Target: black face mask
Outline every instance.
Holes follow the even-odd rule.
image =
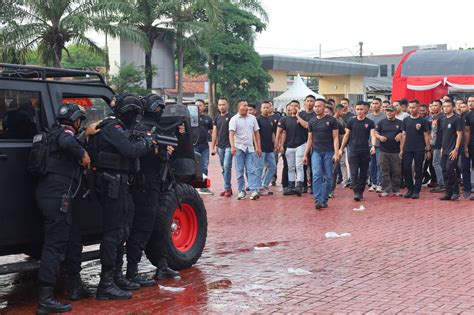
[[[162,115],[163,111],[161,110],[162,111],[154,112],[145,112],[144,117],[145,117],[154,121],[157,122],[159,121]]]
[[[129,111],[119,117],[122,122],[129,128],[131,128],[135,125],[138,114],[136,111]]]

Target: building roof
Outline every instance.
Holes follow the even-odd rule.
[[[474,50],[420,50],[412,53],[403,63],[401,73],[402,76],[435,76],[458,75],[474,75]]]
[[[266,70],[282,70],[290,72],[296,72],[313,73],[316,75],[345,75],[360,76],[373,77],[377,76],[380,66],[371,64],[345,61],[311,58],[276,55],[261,55],[263,66]]]
[[[193,94],[191,93],[198,94],[202,94],[206,93],[206,82],[208,82],[208,77],[206,74],[202,75],[192,76],[193,75],[184,74],[183,81],[183,93],[188,94]],[[166,89],[167,93],[174,94],[172,93],[177,93],[177,88],[173,88],[175,89]],[[176,78],[176,83],[177,81],[178,73],[175,74]]]

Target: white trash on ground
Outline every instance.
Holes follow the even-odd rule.
[[[328,238],[333,238],[344,237],[351,236],[351,233],[346,232],[339,234],[336,232],[333,231],[325,233],[325,237]]]
[[[361,204],[358,208],[353,208],[353,211],[362,211],[367,209]]]
[[[255,245],[254,250],[259,251],[265,250],[269,250],[272,248],[270,247],[260,247],[256,246]]]
[[[162,290],[172,292],[181,292],[185,291],[185,288],[177,287],[171,287],[167,286],[159,285],[159,289]]]
[[[288,270],[287,271],[292,274],[299,275],[297,276],[304,275],[308,275],[312,274],[312,272],[299,268],[288,268]]]

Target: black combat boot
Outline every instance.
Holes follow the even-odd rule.
[[[176,271],[168,267],[166,260],[161,260],[157,268],[156,272],[154,276],[154,279],[159,280],[170,278],[175,278],[179,276],[179,273]]]
[[[288,186],[284,189],[283,190],[283,195],[287,196],[290,195],[295,195],[295,182],[288,182]]]
[[[75,274],[71,275],[68,275],[67,281],[69,294],[69,299],[74,301],[86,298],[92,297],[93,295],[92,291],[89,290],[84,284],[81,279],[80,274]]]
[[[139,274],[138,271],[138,265],[136,264],[129,264],[128,263],[127,268],[126,278],[130,281],[138,284],[142,287],[148,287],[153,286],[154,282],[153,280]]]
[[[123,274],[122,271],[118,271],[120,272],[115,272],[114,276],[114,280],[117,286],[123,290],[129,291],[130,290],[137,290],[140,288],[140,284],[133,282],[129,281]]]
[[[294,189],[296,195],[298,196],[302,196],[303,182],[297,182],[296,187]]]
[[[36,314],[40,314],[61,313],[71,311],[72,307],[70,304],[63,304],[53,298],[53,287],[39,287],[39,299],[36,310]]]
[[[102,270],[101,275],[101,279],[98,286],[96,296],[96,300],[119,300],[128,299],[132,298],[132,293],[128,291],[124,291],[117,286],[114,281],[114,273],[113,269],[111,270]]]

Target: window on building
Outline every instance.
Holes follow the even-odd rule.
[[[393,77],[395,73],[396,69],[394,64],[392,64],[391,67],[391,76]]]
[[[387,77],[388,66],[386,65],[380,65],[380,77]]]
[[[42,118],[41,109],[41,100],[39,92],[25,91],[20,90],[0,89],[0,141],[4,139],[11,140],[31,140],[40,130]]]

